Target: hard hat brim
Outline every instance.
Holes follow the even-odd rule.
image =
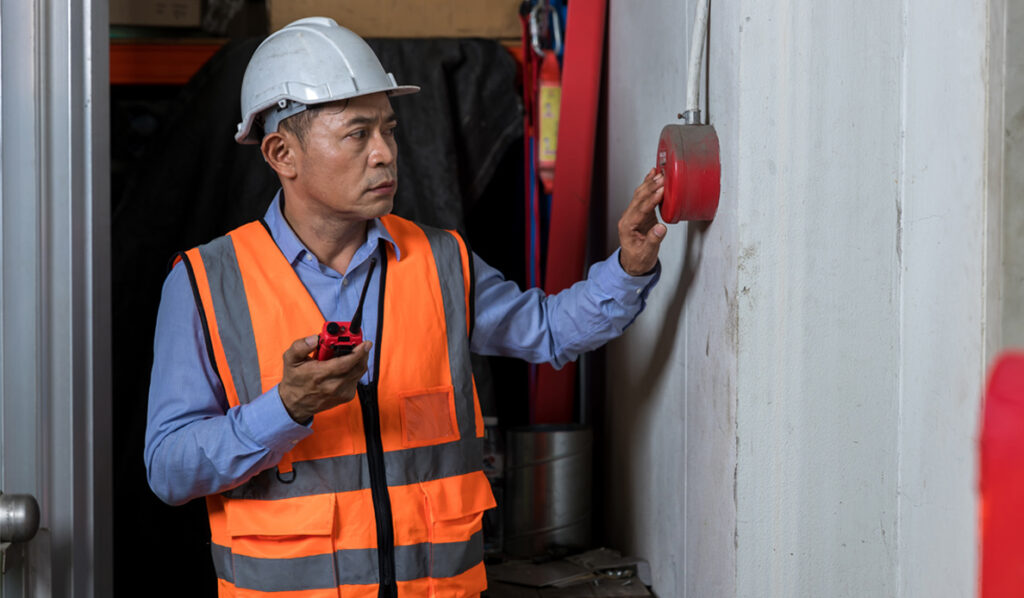
[[[312,102],[306,101],[300,102],[310,106],[344,100],[385,92],[390,97],[414,94],[421,90],[420,86],[410,85],[399,85],[375,89],[361,90],[354,93]],[[248,114],[246,119],[238,125],[237,132],[234,137],[235,141],[241,144],[259,144],[263,138],[253,135],[253,125],[258,111],[253,111]],[[281,99],[289,99],[299,101],[294,98],[280,97],[268,102],[263,110],[271,107]]]

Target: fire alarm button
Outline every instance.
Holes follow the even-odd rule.
[[[717,210],[720,192],[720,174],[719,141],[713,125],[676,125],[666,125],[661,132],[657,155],[657,169],[665,174],[665,187],[663,200],[660,206],[661,218],[668,223],[676,223],[682,220],[712,220]]]

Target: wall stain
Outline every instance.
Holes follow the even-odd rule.
[[[730,348],[733,353],[738,352],[739,344],[739,310],[738,301],[734,298],[730,298],[727,302],[728,309],[726,327],[726,333],[730,344]]]
[[[753,262],[757,255],[757,250],[755,245],[749,245],[744,248],[740,254],[738,262],[738,270],[746,272],[751,271],[748,266],[748,262]],[[755,264],[749,264],[749,266],[753,266]]]
[[[1024,108],[1020,108],[1010,119],[1006,126],[1005,135],[1007,141],[1015,144],[1021,141],[1024,136]]]

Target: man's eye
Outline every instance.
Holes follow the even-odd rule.
[[[349,134],[349,138],[350,137],[357,139],[362,139],[366,137],[366,131],[364,130],[358,130]]]
[[[387,136],[393,137],[396,135],[397,129],[397,125],[385,129],[383,133]]]

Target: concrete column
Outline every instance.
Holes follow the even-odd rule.
[[[993,218],[989,163],[989,5],[982,0],[824,3],[802,0],[712,2],[708,111],[722,143],[722,202],[713,224],[672,226],[662,252],[663,278],[646,312],[608,352],[608,421],[613,423],[607,452],[612,470],[628,474],[607,488],[612,541],[651,560],[659,596],[971,596],[975,586],[975,438],[980,390],[986,366],[986,315],[989,304]],[[610,22],[608,214],[612,225],[654,157],[658,132],[683,109],[687,41],[693,1],[612,2]]]

